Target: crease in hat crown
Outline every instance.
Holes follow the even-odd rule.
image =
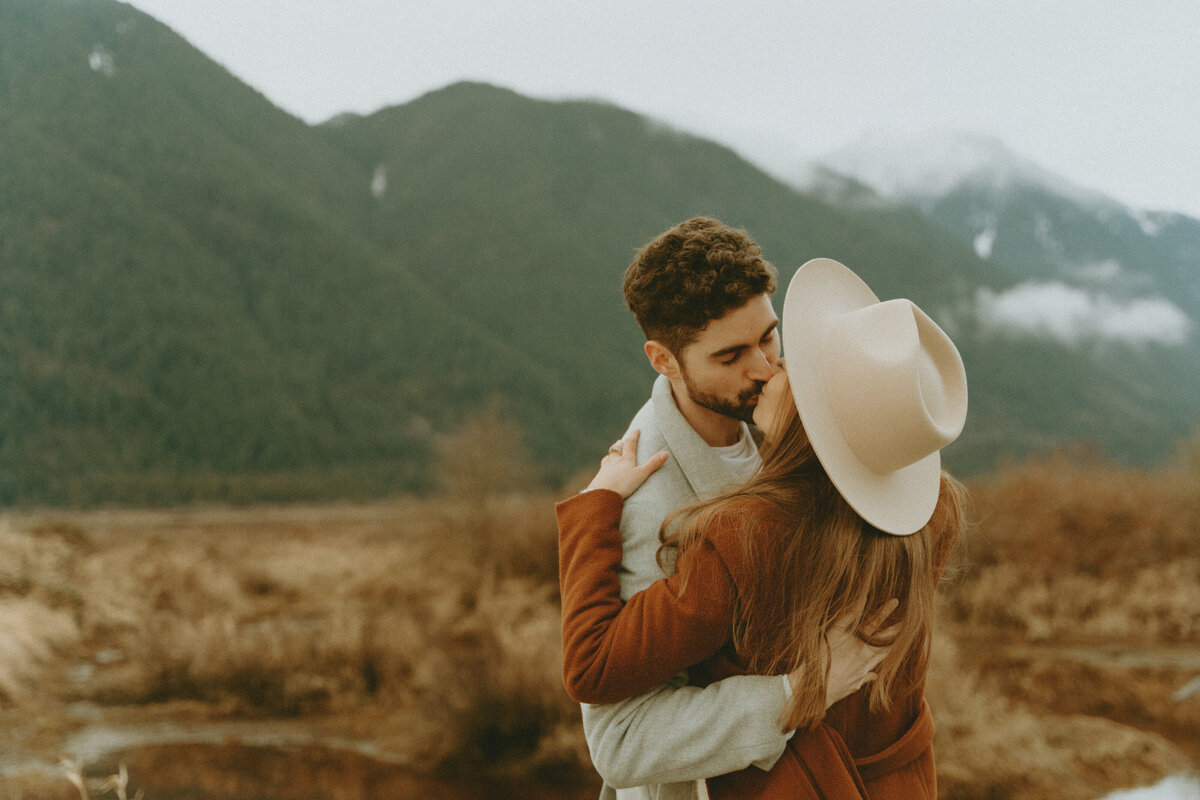
[[[890,473],[920,461],[955,440],[965,424],[966,396],[960,356],[943,331],[916,305],[905,299],[895,299],[853,310],[832,319],[822,338],[824,382],[839,430],[849,447],[866,466],[879,473]]]

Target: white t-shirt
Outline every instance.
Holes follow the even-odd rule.
[[[716,447],[712,447],[713,452],[725,462],[737,476],[738,481],[745,482],[757,472],[763,463],[757,448],[746,426],[742,425],[739,440],[733,445]]]

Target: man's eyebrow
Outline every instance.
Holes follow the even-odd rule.
[[[710,353],[710,358],[719,358],[743,351],[752,346],[748,344],[738,344]],[[778,325],[778,320],[774,320],[765,330],[759,340],[766,338]]]

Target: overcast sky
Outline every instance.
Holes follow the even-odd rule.
[[[133,5],[162,21],[283,108],[313,123],[347,110],[365,113],[404,102],[460,79],[488,81],[539,98],[600,98],[732,146],[746,157],[778,171],[812,160],[878,127],[906,132],[951,128],[991,135],[1052,171],[1140,208],[1181,211],[1200,218],[1200,4],[1193,0],[862,0],[688,0],[325,0],[134,0]]]

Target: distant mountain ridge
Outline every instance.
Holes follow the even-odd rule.
[[[1071,182],[1014,153],[992,138],[944,132],[923,136],[873,135],[829,155],[796,182],[842,206],[868,204],[915,209],[940,229],[1009,275],[1015,283],[1000,291],[981,289],[960,314],[986,340],[1067,347],[1087,359],[1055,377],[1077,377],[1079,388],[1087,387],[1087,369],[1100,370],[1094,377],[1111,382],[1135,379],[1146,402],[1131,406],[1110,421],[1118,429],[1141,410],[1163,430],[1195,419],[1194,405],[1186,398],[1197,391],[1200,371],[1200,221],[1181,214],[1140,210]],[[1122,449],[1126,454],[1142,449],[1132,440]],[[1060,429],[1072,427],[1065,418]]]
[[[495,396],[520,426],[548,481],[591,465],[646,397],[653,376],[641,352],[641,335],[619,296],[620,276],[636,249],[659,231],[687,217],[707,213],[748,229],[786,278],[809,257],[834,256],[856,269],[882,297],[910,296],[953,331],[969,367],[973,405],[965,436],[946,453],[950,466],[966,474],[1011,458],[1086,438],[1121,459],[1151,463],[1196,422],[1199,395],[1186,348],[1150,342],[1133,358],[1094,354],[1053,339],[999,339],[973,314],[981,297],[1006,298],[1033,277],[998,259],[1010,246],[1000,234],[985,258],[974,239],[906,204],[844,202],[849,197],[796,191],[724,148],[605,103],[537,101],[498,87],[466,82],[443,88],[405,105],[310,126],[285,114],[156,21],[114,0],[0,0],[0,228],[0,505],[277,500],[364,496],[426,487],[435,443]],[[1191,229],[1166,224],[1163,237],[1186,263]],[[1178,266],[1172,301],[1195,291],[1194,274]]]
[[[914,204],[947,232],[971,244],[981,258],[993,259],[1021,278],[1114,283],[1114,269],[1135,273],[1124,276],[1135,283],[1149,281],[1164,294],[1182,300],[1191,316],[1200,318],[1197,301],[1200,290],[1200,221],[1181,214],[1133,208],[1093,190],[1083,188],[1014,153],[994,138],[942,131],[925,136],[874,134],[832,153],[819,165],[894,202]]]
[[[1105,201],[1102,194],[1081,187],[1047,170],[1032,160],[1014,152],[996,137],[951,130],[935,130],[922,133],[901,133],[878,130],[864,134],[857,140],[837,149],[818,161],[821,166],[859,181],[885,197],[920,202],[943,196],[965,184],[970,184],[999,193],[1020,186],[1038,185],[1081,203]]]
[[[1200,317],[1200,221],[1183,215],[1134,209],[1097,192],[1083,189],[1008,150],[993,138],[943,133],[923,138],[870,136],[823,159],[821,167],[850,179],[855,186],[865,185],[891,201],[916,205],[931,221],[1022,281],[1071,288],[1075,292],[1055,290],[1066,305],[1086,292],[1107,302],[1112,317],[1137,304],[1160,317],[1160,324],[1148,326],[1147,335],[1160,328],[1163,341],[1180,343]]]

